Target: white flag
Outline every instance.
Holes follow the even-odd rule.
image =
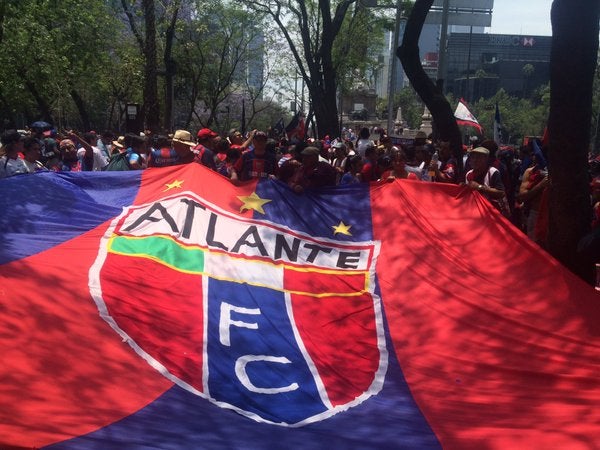
[[[454,115],[459,125],[475,127],[478,130],[480,134],[483,134],[483,130],[481,126],[477,120],[467,107],[463,99],[460,99],[455,111]]]

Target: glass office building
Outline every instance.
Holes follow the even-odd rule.
[[[447,66],[445,80],[446,92],[452,92],[456,98],[461,97],[468,101],[476,101],[480,98],[492,97],[501,87],[512,96],[527,97],[539,86],[549,82],[549,72],[551,43],[552,37],[546,36],[507,35],[470,33],[453,33],[449,35],[447,46]]]

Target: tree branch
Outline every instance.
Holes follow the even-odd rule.
[[[460,172],[462,172],[462,145],[460,131],[449,103],[441,91],[426,74],[420,61],[418,42],[420,34],[428,12],[434,0],[416,0],[407,22],[402,45],[398,47],[396,53],[402,63],[404,70],[412,85],[431,113],[439,134],[439,138],[445,141],[449,141]]]
[[[135,19],[129,6],[127,0],[121,0],[121,4],[129,22],[131,30],[135,37],[137,41],[141,51],[143,54],[145,47],[145,42],[135,22]]]

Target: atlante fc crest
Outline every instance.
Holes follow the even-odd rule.
[[[349,243],[309,236],[267,221],[248,219],[223,211],[189,191],[148,204],[131,206],[113,221],[102,240],[98,257],[90,272],[90,288],[102,317],[153,367],[178,385],[217,404],[259,421],[296,426],[320,420],[359,403],[381,390],[387,362],[380,302],[375,292],[374,271],[378,248],[375,242]]]

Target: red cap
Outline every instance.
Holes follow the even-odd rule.
[[[199,130],[197,134],[197,138],[201,140],[211,138],[218,136],[218,134],[208,128],[202,128],[204,129]]]

